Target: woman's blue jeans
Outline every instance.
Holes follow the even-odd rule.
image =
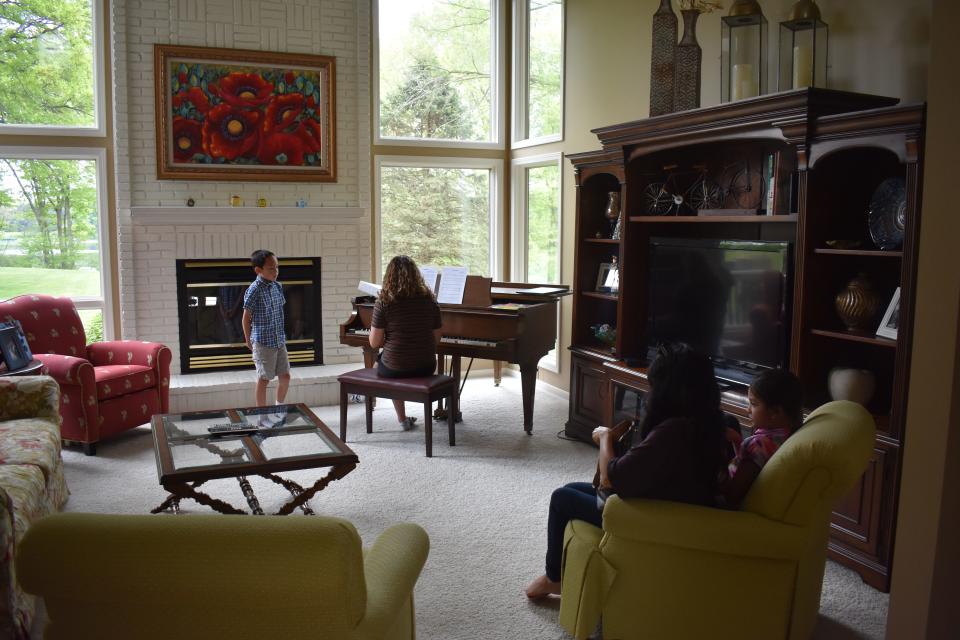
[[[602,527],[602,509],[597,505],[596,488],[589,482],[573,482],[555,490],[551,497],[548,521],[548,541],[546,557],[546,575],[551,581],[560,582],[564,532],[567,524],[571,519],[583,520],[598,527]]]

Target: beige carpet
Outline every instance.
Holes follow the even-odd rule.
[[[423,429],[403,433],[385,402],[375,412],[373,435],[364,432],[362,404],[351,406],[348,442],[360,458],[360,466],[345,478],[331,484],[310,503],[317,513],[341,516],[353,522],[367,545],[392,522],[413,521],[425,527],[431,538],[431,552],[416,590],[418,636],[424,640],[528,639],[567,639],[558,622],[557,604],[538,605],[527,602],[522,592],[525,583],[543,571],[547,507],[551,491],[565,482],[592,477],[596,452],[591,446],[557,438],[567,415],[567,396],[544,384],[538,387],[533,436],[523,434],[519,378],[507,378],[496,388],[489,377],[469,380],[463,398],[464,422],[458,426],[456,448],[447,446],[444,424],[435,430],[433,459],[424,458]],[[166,497],[158,482],[149,428],[143,426],[117,439],[99,444],[96,458],[72,450],[64,452],[66,475],[72,493],[66,511],[146,513]],[[817,638],[882,638],[888,598],[863,584],[854,573],[828,562]],[[286,498],[281,488],[266,480],[253,478],[254,487],[265,510],[275,512]],[[207,482],[205,491],[239,506],[246,505],[235,480]],[[337,407],[319,407],[318,414],[334,429],[339,422]],[[314,481],[310,471],[290,474],[302,483]],[[184,512],[206,512],[206,507],[184,502]],[[410,416],[421,410],[409,404]]]

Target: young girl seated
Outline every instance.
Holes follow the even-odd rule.
[[[727,477],[721,479],[719,500],[720,506],[737,509],[763,467],[781,445],[802,423],[802,389],[800,381],[788,370],[776,369],[762,372],[749,387],[748,398],[753,431],[739,446],[737,454],[728,466]]]

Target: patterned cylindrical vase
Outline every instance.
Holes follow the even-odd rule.
[[[662,0],[652,19],[652,43],[650,93],[650,117],[674,112],[674,56],[677,43],[678,25],[677,17],[673,10],[671,0]]]
[[[881,300],[872,282],[864,273],[860,273],[848,283],[844,289],[835,296],[835,306],[838,314],[848,331],[855,332],[862,332],[873,329]]]
[[[674,103],[674,111],[680,111],[698,108],[700,104],[700,94],[702,51],[696,36],[696,24],[701,11],[695,10],[682,10],[684,29],[683,37],[675,48]]]

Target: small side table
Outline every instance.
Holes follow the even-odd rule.
[[[41,375],[43,366],[42,362],[34,358],[30,363],[20,368],[13,370],[8,370],[5,364],[0,364],[0,376],[16,376],[37,375]]]

